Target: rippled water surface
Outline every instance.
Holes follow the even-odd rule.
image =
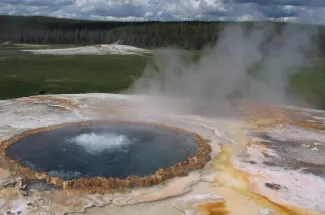
[[[194,156],[197,152],[197,146],[192,136],[143,125],[132,125],[121,123],[119,124],[113,124],[97,125],[62,128],[25,137],[20,140],[7,149],[7,155],[13,159],[17,159],[24,165],[36,171],[45,171],[50,175],[59,177],[68,180],[83,177],[96,177],[96,176],[125,178],[130,175],[144,176],[152,174],[159,168],[166,168],[184,160],[188,157]]]

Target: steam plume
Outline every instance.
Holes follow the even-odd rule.
[[[258,24],[249,29],[240,25],[231,25],[225,28],[220,34],[217,43],[212,47],[207,47],[197,61],[191,60],[189,56],[184,55],[176,49],[166,49],[158,51],[154,54],[153,59],[146,67],[142,77],[135,82],[129,92],[153,96],[157,98],[167,98],[171,101],[168,105],[179,106],[177,107],[205,110],[227,109],[230,101],[250,101],[277,104],[289,104],[290,99],[286,92],[290,75],[298,72],[302,68],[311,64],[315,56],[317,46],[314,40],[317,32],[316,28],[299,25],[287,25],[280,30],[273,25]],[[166,104],[166,99],[162,104]]]

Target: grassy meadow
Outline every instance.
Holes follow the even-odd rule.
[[[25,96],[44,94],[79,93],[102,92],[116,93],[127,88],[132,84],[133,80],[139,76],[145,67],[148,56],[132,55],[75,55],[69,56],[39,55],[18,51],[27,47],[13,45],[0,45],[0,99],[6,99]],[[50,48],[61,48],[66,46],[60,45],[45,46]],[[46,48],[43,46],[29,47],[26,49],[36,48]]]
[[[126,89],[132,84],[133,80],[140,76],[147,62],[152,57],[149,55],[75,55],[69,56],[47,55],[38,55],[26,52],[21,52],[20,49],[74,47],[77,45],[42,45],[38,46],[10,45],[0,45],[0,99],[7,99],[33,95],[48,94],[77,93],[89,93],[93,92],[114,93],[118,93]],[[321,109],[325,109],[325,59],[319,59],[317,66],[307,71],[303,71],[291,77],[290,83],[288,91],[293,94],[303,97],[317,107]],[[198,57],[199,52],[195,51],[194,56]]]

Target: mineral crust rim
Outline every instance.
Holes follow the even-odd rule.
[[[167,180],[176,177],[180,177],[187,176],[191,170],[192,171],[204,168],[206,163],[211,160],[211,147],[208,143],[209,141],[204,140],[199,134],[181,129],[156,123],[140,122],[129,121],[105,120],[101,121],[92,120],[86,121],[67,123],[29,130],[16,135],[0,143],[0,155],[3,156],[8,163],[9,170],[23,177],[28,180],[46,180],[47,184],[52,184],[59,188],[70,189],[79,189],[91,193],[104,193],[113,190],[119,190],[119,191],[131,188],[140,187],[146,187],[163,183]],[[58,177],[50,176],[45,172],[37,172],[25,167],[16,160],[9,158],[6,154],[6,149],[13,144],[24,137],[39,133],[56,129],[89,125],[111,124],[112,123],[123,123],[139,125],[153,126],[162,129],[172,131],[179,133],[192,135],[198,147],[197,154],[192,157],[188,157],[185,161],[177,163],[167,168],[160,168],[156,170],[155,174],[142,177],[129,175],[126,179],[113,178],[113,177],[104,178],[106,177],[79,178],[66,181]]]

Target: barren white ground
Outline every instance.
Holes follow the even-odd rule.
[[[0,142],[26,130],[70,122],[76,122],[90,120],[116,119],[121,120],[162,123],[166,125],[180,128],[198,133],[205,138],[211,140],[212,153],[213,159],[203,170],[193,172],[187,177],[171,179],[167,184],[146,188],[136,189],[129,193],[119,193],[103,195],[90,195],[85,192],[53,191],[40,191],[34,190],[26,196],[19,184],[19,176],[7,171],[5,166],[0,166],[0,214],[63,214],[75,212],[81,212],[94,215],[115,214],[154,214],[158,215],[163,214],[176,215],[185,214],[231,214],[235,215],[250,214],[325,214],[325,180],[323,174],[313,174],[302,168],[291,168],[291,163],[287,160],[284,166],[279,165],[283,155],[279,152],[275,146],[258,145],[259,138],[250,136],[248,132],[254,131],[254,127],[243,117],[206,117],[198,115],[188,114],[182,111],[174,112],[167,108],[163,109],[157,109],[152,98],[136,96],[105,94],[82,94],[78,95],[61,95],[32,97],[0,101]],[[275,139],[289,141],[297,141],[297,147],[285,147],[286,153],[294,159],[295,155],[299,156],[298,160],[308,159],[309,164],[324,168],[325,135],[323,131],[317,130],[309,130],[305,128],[281,124],[267,130],[268,134]],[[325,112],[301,109],[301,113],[309,114],[317,123],[325,123]],[[266,161],[271,162],[275,162],[274,166],[267,165]],[[255,144],[247,145],[248,141]]]
[[[31,49],[21,50],[25,52],[30,52],[36,54],[58,55],[103,55],[107,54],[118,55],[126,55],[143,54],[151,52],[147,49],[143,49],[131,46],[115,44],[101,44],[97,45],[87,46],[71,48],[51,49]]]

